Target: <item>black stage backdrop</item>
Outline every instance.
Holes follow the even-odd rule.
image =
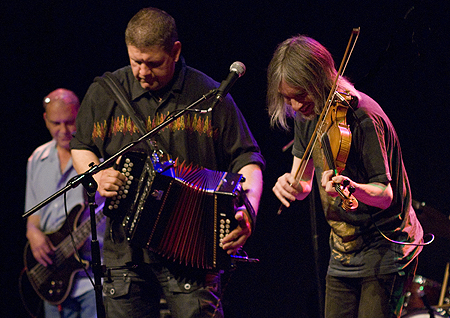
[[[246,75],[235,83],[231,93],[244,114],[267,160],[264,190],[256,232],[245,247],[250,256],[260,258],[259,264],[241,264],[227,282],[223,300],[228,317],[321,317],[323,278],[328,257],[327,243],[328,229],[321,214],[317,216],[315,226],[311,228],[308,200],[297,203],[280,216],[275,215],[279,204],[271,190],[278,176],[289,170],[292,159],[290,153],[280,151],[292,138],[292,134],[270,128],[265,104],[266,69],[276,45],[288,37],[302,33],[316,38],[331,51],[338,65],[341,60],[352,28],[361,27],[361,33],[345,73],[359,89],[374,97],[381,105],[394,123],[401,141],[406,166],[415,200],[426,203],[419,215],[427,232],[438,232],[436,241],[425,249],[420,260],[418,274],[442,283],[445,265],[449,258],[448,189],[450,175],[448,126],[449,108],[449,66],[450,2],[446,0],[430,1],[330,1],[83,1],[24,1],[1,2],[0,8],[2,25],[1,46],[1,98],[2,178],[1,244],[2,248],[0,310],[2,317],[28,317],[19,296],[18,279],[23,266],[22,251],[25,244],[23,212],[27,158],[35,148],[50,139],[42,118],[41,98],[57,87],[72,89],[82,98],[94,77],[128,64],[123,32],[129,19],[142,7],[155,6],[165,10],[176,18],[183,47],[183,54],[188,64],[210,75],[219,82],[226,77],[230,65],[235,61],[242,61],[247,67]]]

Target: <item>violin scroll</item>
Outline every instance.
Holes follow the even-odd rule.
[[[349,192],[348,196],[344,194],[343,190],[339,184],[335,184],[335,188],[339,195],[341,196],[342,200],[342,207],[345,211],[349,211],[357,209],[358,205],[358,202],[354,196],[352,195],[355,190],[356,189],[352,186],[349,187],[350,181],[346,179],[343,182],[344,189],[347,188]]]

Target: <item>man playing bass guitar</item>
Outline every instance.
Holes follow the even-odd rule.
[[[46,318],[70,317],[72,313],[82,318],[91,318],[96,317],[96,305],[93,285],[77,261],[73,259],[74,249],[71,238],[65,233],[67,242],[56,245],[50,238],[60,233],[71,222],[76,222],[83,212],[89,217],[89,210],[84,208],[86,200],[83,187],[78,187],[67,192],[67,211],[72,211],[66,221],[64,196],[59,197],[35,213],[28,217],[26,235],[29,242],[26,249],[25,256],[28,248],[36,261],[32,264],[32,257],[25,257],[28,276],[34,288],[41,298],[45,299],[44,307]],[[28,210],[63,187],[76,173],[72,165],[72,160],[69,143],[75,130],[75,120],[80,105],[77,96],[71,91],[60,88],[50,93],[43,101],[45,123],[53,139],[37,148],[28,159],[25,208]],[[73,234],[75,244],[85,242],[90,232],[90,223],[87,219],[77,233]],[[89,244],[86,244],[78,251],[82,259],[90,259]],[[99,227],[98,235],[99,241],[103,236]],[[70,260],[64,258],[70,255]],[[71,224],[69,230],[74,229]],[[42,286],[54,286],[48,288]],[[62,276],[55,280],[58,275]],[[63,250],[61,244],[65,245]]]

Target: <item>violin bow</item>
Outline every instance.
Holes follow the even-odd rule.
[[[311,138],[308,144],[295,175],[295,179],[298,181],[302,178],[304,173],[306,169],[307,164],[311,156],[313,147],[314,147],[317,141],[317,132],[322,129],[322,126],[324,122],[324,119],[327,115],[334,97],[339,79],[343,74],[348,63],[350,56],[352,53],[360,33],[360,27],[353,29],[348,42],[345,52],[335,79],[334,78],[333,84],[328,96],[327,101],[322,111],[317,124],[314,130]],[[282,203],[278,210],[277,215],[281,214],[285,207]],[[294,142],[290,142],[288,145],[292,144]],[[286,146],[282,149],[284,149],[288,146]]]

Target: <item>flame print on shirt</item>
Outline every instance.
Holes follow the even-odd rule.
[[[165,127],[162,131],[168,129],[173,132],[178,131],[185,131],[188,133],[197,133],[201,135],[205,134],[207,137],[214,138],[217,136],[217,129],[214,130],[211,124],[210,116],[206,115],[199,116],[198,114],[188,114],[178,118]],[[139,130],[130,117],[123,116],[112,118],[109,126],[106,121],[94,123],[92,138],[94,139],[99,138],[103,140],[107,137],[110,137],[119,133],[126,135],[132,135],[139,132]],[[146,126],[148,132],[163,122],[167,115],[159,114],[152,119],[149,116],[146,121]],[[108,132],[108,126],[110,127]]]

